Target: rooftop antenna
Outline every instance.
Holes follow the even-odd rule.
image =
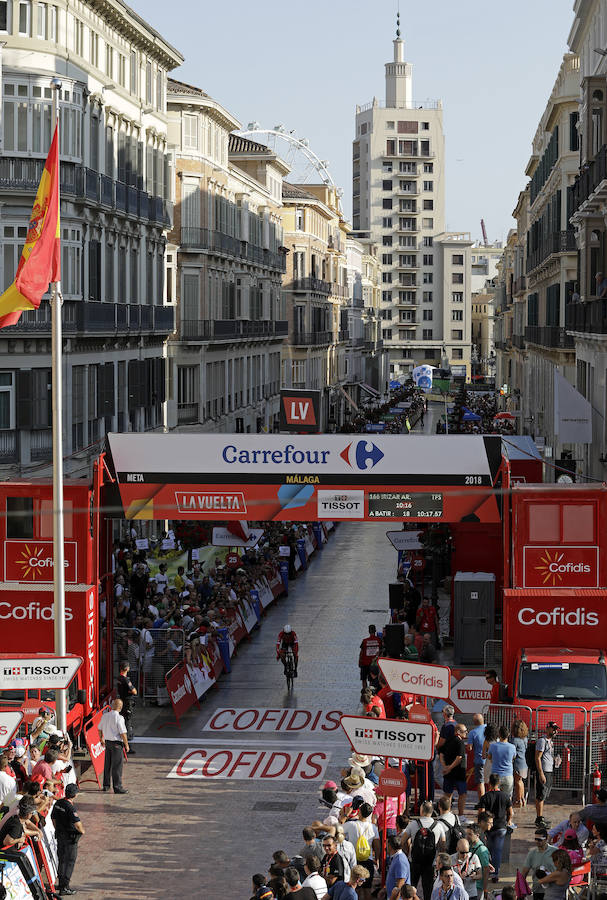
[[[401,32],[400,29],[400,3],[398,4],[397,17],[397,24],[396,35],[397,39],[400,39]]]

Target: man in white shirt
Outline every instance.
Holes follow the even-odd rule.
[[[122,785],[122,772],[124,760],[123,748],[128,754],[129,750],[126,723],[121,713],[123,705],[122,700],[116,698],[112,703],[111,708],[102,715],[99,727],[101,743],[105,750],[103,785],[103,792],[110,791],[110,780],[113,784],[115,794],[125,794],[129,792]]]
[[[439,849],[446,841],[446,825],[432,817],[433,805],[429,800],[421,804],[419,820],[412,820],[404,831],[403,849],[411,862],[411,884],[416,887],[421,877],[424,898],[429,898],[432,891],[434,857]],[[420,830],[425,830],[416,843],[415,837]]]
[[[307,876],[302,883],[302,887],[310,887],[315,893],[318,900],[322,900],[328,892],[328,888],[327,883],[323,877],[319,874],[321,863],[315,855],[311,855],[305,858],[304,868]]]
[[[154,576],[154,580],[156,583],[156,594],[163,594],[165,590],[168,586],[168,577],[166,573],[167,566],[164,562],[159,565],[159,572]]]

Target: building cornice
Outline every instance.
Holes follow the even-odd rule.
[[[184,58],[180,52],[166,41],[159,32],[154,29],[141,17],[121,0],[88,0],[88,4],[91,9],[102,17],[119,33],[169,70],[183,64]]]

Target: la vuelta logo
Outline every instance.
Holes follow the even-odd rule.
[[[598,586],[598,547],[561,547],[554,546],[542,548],[524,547],[524,587],[572,587],[589,588]]]

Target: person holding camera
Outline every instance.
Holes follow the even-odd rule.
[[[545,889],[540,879],[556,869],[553,859],[553,854],[558,848],[549,844],[546,827],[536,827],[534,838],[535,846],[527,854],[522,872],[524,878],[531,872],[532,876],[532,886],[533,900],[544,900]]]
[[[558,849],[552,853],[552,859],[555,870],[540,877],[536,870],[536,876],[539,882],[544,888],[544,900],[566,900],[568,890],[572,874],[572,865],[571,858],[565,849]]]

